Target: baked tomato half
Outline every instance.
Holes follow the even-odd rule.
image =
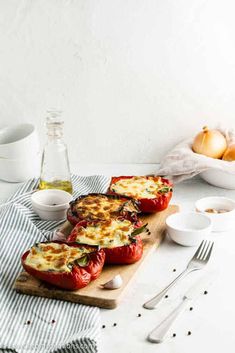
[[[78,197],[75,201],[70,202],[70,206],[67,212],[67,218],[69,222],[73,225],[75,225],[82,220],[92,221],[96,221],[100,220],[105,221],[114,218],[127,219],[134,223],[138,222],[138,214],[140,211],[138,206],[138,202],[128,197],[121,197],[117,195],[109,195],[97,193],[93,193],[91,194],[85,195]]]
[[[113,177],[108,191],[109,194],[130,197],[134,199],[138,202],[138,206],[141,212],[148,213],[153,213],[161,211],[167,208],[169,203],[172,196],[172,190],[173,184],[167,179],[163,178],[159,176],[122,176],[118,177]]]
[[[35,277],[63,289],[72,290],[76,290],[84,287],[99,276],[103,267],[105,259],[105,251],[96,247],[84,244],[60,242],[61,241],[53,241],[51,242],[46,242],[38,243],[31,247],[32,248],[24,253],[21,259],[22,265],[26,272]]]
[[[139,235],[141,233],[145,231],[147,224],[141,227],[138,227],[128,220],[124,219],[111,219],[107,221],[94,221],[92,222],[82,221],[75,226],[68,238],[67,241],[99,246],[101,248],[105,251],[105,263],[112,264],[130,264],[139,260],[143,253],[143,243]]]

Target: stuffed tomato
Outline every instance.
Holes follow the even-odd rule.
[[[138,202],[138,206],[141,212],[148,213],[153,213],[161,211],[167,208],[169,203],[172,196],[172,183],[167,179],[163,178],[159,176],[121,176],[119,177],[113,177],[108,191],[109,194],[117,195],[126,197],[130,197],[134,199]]]
[[[51,241],[53,242],[38,243],[31,247],[32,248],[24,253],[21,259],[22,265],[26,272],[39,279],[61,288],[69,290],[76,290],[84,287],[99,276],[102,270],[105,259],[105,251],[94,246],[75,243],[69,243],[57,241]]]
[[[139,235],[141,232],[145,231],[147,225],[140,227],[138,227],[128,220],[112,219],[107,221],[92,222],[82,221],[75,226],[68,238],[68,241],[81,243],[98,246],[104,250],[105,254],[105,263],[112,264],[130,264],[139,260],[143,253],[143,243]]]
[[[121,219],[127,219],[134,223],[138,223],[138,216],[137,216],[140,211],[138,207],[138,202],[130,198],[126,197],[121,197],[117,195],[110,195],[95,193],[85,195],[78,197],[75,201],[70,202],[70,206],[67,212],[67,219],[72,225],[76,225],[78,223],[82,220],[93,221],[98,221],[100,220],[104,221],[119,217]]]

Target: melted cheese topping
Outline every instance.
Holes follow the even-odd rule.
[[[123,200],[106,197],[105,195],[89,195],[85,197],[78,200],[74,207],[77,213],[78,217],[82,219],[99,220],[109,220],[113,215],[118,213],[124,203]]]
[[[105,221],[90,225],[86,227],[81,227],[77,228],[77,234],[76,241],[80,241],[78,242],[91,245],[99,245],[102,249],[102,247],[107,248],[111,248],[130,244],[131,242],[130,237],[129,237],[134,230],[134,227],[130,221],[126,220],[113,220],[109,221]]]
[[[121,179],[119,180],[115,183],[111,185],[111,190],[116,193],[122,195],[132,197],[138,199],[145,198],[152,199],[150,198],[155,198],[158,192],[161,192],[161,188],[163,191],[163,188],[168,187],[161,181],[163,180],[159,177],[160,178],[156,180],[156,178],[148,177],[150,178],[142,177],[137,177],[139,176],[125,179]]]
[[[90,250],[85,248],[78,248],[66,245],[67,244],[51,243],[39,243],[31,248],[30,252],[25,260],[25,264],[37,270],[44,271],[69,272],[70,272],[72,267],[72,263],[77,259],[81,258],[84,254],[90,252]]]

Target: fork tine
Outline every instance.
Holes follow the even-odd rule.
[[[205,254],[207,247],[208,241],[206,240],[205,239],[203,247],[198,257],[196,258],[202,260]]]
[[[193,256],[193,259],[197,258],[202,248],[205,241],[204,239],[200,244],[198,248]]]
[[[211,242],[209,241],[207,241],[206,245],[203,252],[200,257],[203,262],[206,258],[206,256],[211,245]]]
[[[203,260],[207,262],[210,258],[214,244],[214,242],[210,242],[210,247],[205,259]]]
[[[204,240],[203,246],[202,246],[201,250],[196,259],[201,259],[205,252],[205,251],[207,244],[207,240]]]

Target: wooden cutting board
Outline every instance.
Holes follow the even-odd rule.
[[[144,244],[144,252],[142,258],[137,263],[129,265],[113,265],[105,266],[99,278],[92,282],[85,288],[73,291],[62,290],[36,279],[25,272],[21,273],[16,280],[13,288],[20,293],[31,295],[57,299],[106,308],[111,309],[117,306],[129,285],[139,271],[146,258],[158,247],[165,235],[165,221],[166,217],[175,212],[179,211],[179,207],[175,205],[170,205],[166,211],[141,217],[144,223],[148,223],[148,227],[152,235],[143,235],[142,237]],[[112,290],[103,289],[100,285],[113,278],[116,274],[120,274],[123,280],[123,284],[121,288]],[[65,235],[69,234],[72,227],[67,221],[62,227],[61,230]]]

